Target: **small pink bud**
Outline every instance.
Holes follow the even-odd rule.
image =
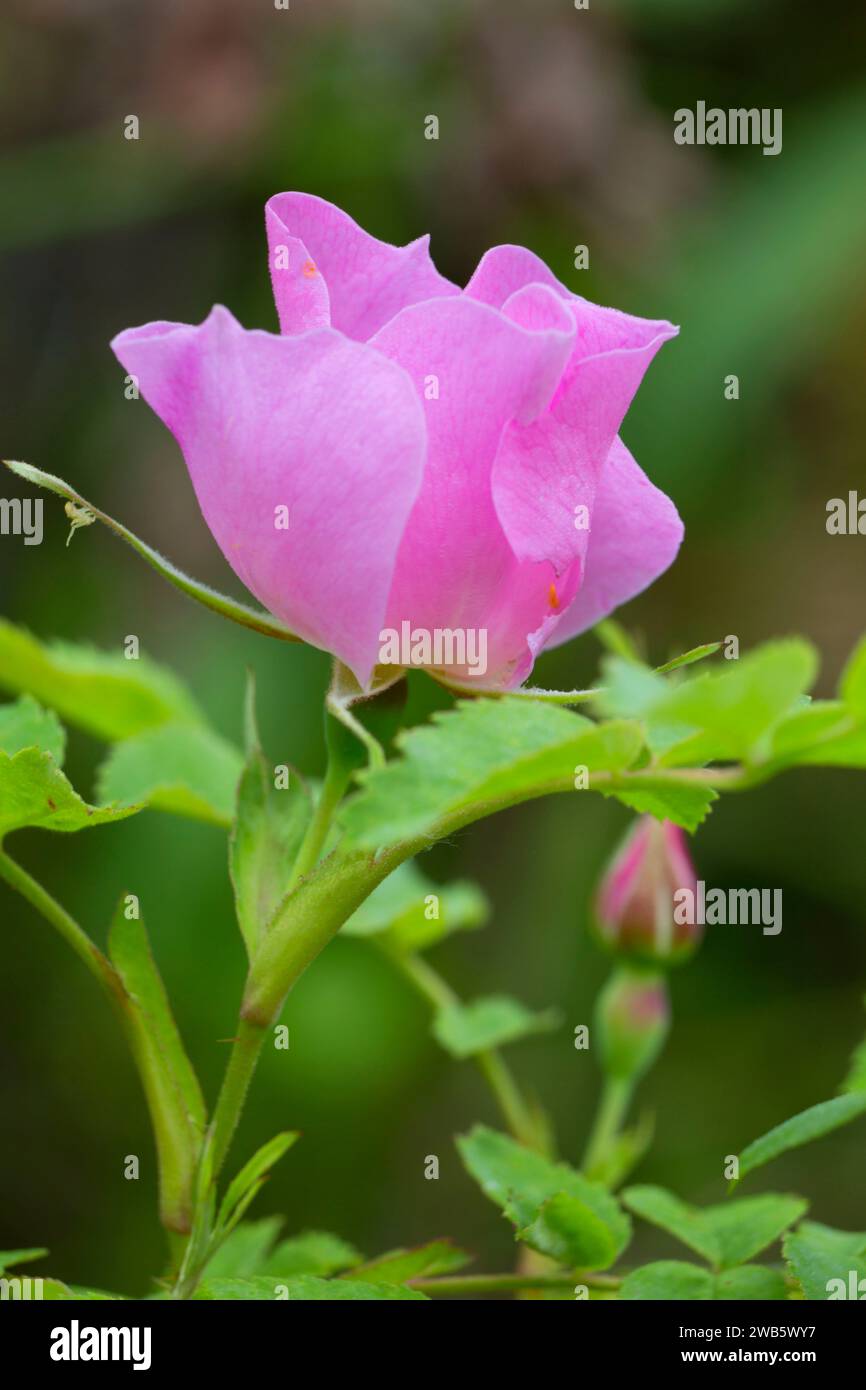
[[[607,1075],[615,1079],[635,1081],[652,1065],[666,1038],[670,1023],[670,1010],[666,983],[663,976],[638,973],[627,968],[619,968],[600,993],[596,1008],[596,1029],[600,1037],[602,1065]]]
[[[686,847],[684,832],[674,823],[643,815],[633,824],[602,877],[596,895],[594,907],[595,927],[604,944],[617,954],[656,964],[674,965],[694,949],[701,935],[700,925],[675,921],[675,892],[686,888],[694,895],[697,889],[697,876]]]

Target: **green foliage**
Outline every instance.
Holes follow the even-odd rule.
[[[626,1301],[650,1300],[688,1301],[733,1300],[783,1300],[787,1293],[784,1278],[778,1271],[762,1267],[745,1265],[722,1273],[716,1273],[690,1263],[675,1261],[658,1261],[631,1272],[624,1280],[618,1297]]]
[[[866,1113],[866,1091],[855,1091],[815,1105],[777,1126],[747,1146],[739,1156],[739,1179],[786,1152],[822,1137]]]
[[[448,1240],[437,1240],[412,1249],[400,1249],[388,1252],[354,1270],[353,1277],[368,1283],[402,1284],[409,1280],[453,1273],[471,1262],[472,1257],[456,1247]]]
[[[434,1019],[433,1032],[440,1045],[455,1058],[464,1059],[503,1045],[542,1032],[549,1031],[559,1026],[561,1019],[556,1010],[533,1012],[515,999],[505,996],[490,996],[467,1003],[455,1003],[438,1011]]]
[[[278,1216],[269,1216],[253,1222],[241,1222],[234,1228],[208,1260],[205,1269],[207,1278],[244,1278],[268,1272],[264,1265],[283,1225],[283,1219]]]
[[[324,1232],[310,1231],[286,1239],[278,1244],[267,1256],[258,1272],[262,1274],[294,1277],[307,1274],[327,1277],[345,1270],[352,1269],[361,1264],[363,1257],[356,1249],[336,1235]]]
[[[703,1209],[692,1207],[664,1189],[652,1186],[632,1186],[623,1192],[622,1201],[634,1214],[666,1231],[700,1255],[716,1269],[727,1269],[743,1263],[775,1241],[805,1213],[809,1203],[795,1196],[768,1194],[742,1199]]]
[[[610,658],[604,665],[604,686],[597,699],[598,710],[607,715],[642,718],[646,724],[647,742],[663,767],[698,765],[713,760],[758,761],[767,750],[768,734],[783,718],[800,705],[817,672],[817,657],[812,646],[798,638],[768,643],[738,659],[725,662],[723,669],[681,678],[681,670],[674,666],[674,680],[621,658]]]
[[[296,1141],[299,1136],[297,1132],[281,1132],[259,1148],[230,1183],[220,1205],[217,1222],[218,1230],[223,1232],[232,1229],[263,1185],[270,1170]]]
[[[516,1229],[517,1238],[569,1267],[599,1270],[609,1268],[629,1242],[631,1223],[613,1196],[601,1184],[591,1182],[566,1164],[554,1163],[504,1135],[478,1125],[469,1134],[456,1140],[464,1164],[488,1197],[500,1207]]]
[[[77,794],[61,769],[65,743],[63,731],[55,716],[45,711],[28,695],[13,703],[0,707],[0,839],[11,831],[30,826],[69,832],[125,818],[139,810],[137,806],[90,806]]]
[[[379,884],[341,929],[344,935],[377,938],[381,944],[404,955],[427,949],[455,931],[482,927],[489,916],[489,903],[483,891],[476,884],[466,881],[457,881],[444,886],[436,884],[422,873],[413,859],[405,862]],[[437,915],[429,915],[433,898],[437,900]]]
[[[137,917],[127,917],[123,901],[115,912],[109,934],[109,955],[125,990],[121,1005],[129,1041],[143,1083],[160,1161],[160,1197],[163,1217],[173,1229],[184,1229],[189,1218],[192,1188],[198,1152],[206,1122],[205,1107],[198,1080],[185,1051],[163,983],[154,960],[143,922]]]
[[[26,692],[70,722],[105,740],[112,741],[133,736],[167,722],[201,723],[204,717],[187,689],[174,674],[143,656],[129,661],[124,656],[59,642],[43,643],[24,630],[0,618],[0,686],[18,694]]]
[[[295,862],[312,814],[311,799],[300,778],[291,773],[287,787],[276,788],[273,767],[268,765],[261,749],[253,708],[254,695],[251,685],[247,695],[247,759],[237,785],[236,806],[229,844],[229,862],[238,921],[248,954],[252,956],[275,911],[290,886]]]
[[[580,715],[535,701],[507,699],[460,701],[454,710],[434,715],[433,723],[402,733],[396,741],[404,757],[359,776],[364,789],[348,803],[341,818],[350,839],[360,846],[373,849],[384,844],[431,833],[445,818],[463,824],[491,811],[549,791],[573,789],[575,765],[584,765],[592,771],[620,770],[633,762],[641,749],[640,733],[636,726],[617,723],[599,726]]]
[[[48,1255],[48,1250],[44,1248],[25,1248],[8,1251],[0,1251],[0,1275],[4,1274],[14,1266],[38,1260]]]
[[[224,826],[231,825],[234,813],[236,788],[243,769],[243,761],[238,750],[219,735],[205,727],[167,724],[116,744],[99,770],[98,783],[101,797],[115,801],[145,803],[154,808]]]
[[[203,1282],[194,1296],[197,1300],[292,1301],[361,1301],[426,1300],[425,1294],[405,1286],[386,1283],[367,1283],[339,1278],[330,1280],[309,1276],[300,1276],[288,1279],[259,1276],[246,1279],[208,1279]]]
[[[842,1280],[846,1288],[845,1296],[849,1296],[847,1289],[852,1271],[856,1283],[866,1278],[866,1232],[854,1233],[839,1231],[815,1222],[804,1222],[797,1231],[786,1236],[783,1246],[783,1251],[792,1273],[799,1282],[807,1300],[827,1300],[833,1290],[828,1287],[831,1280]]]

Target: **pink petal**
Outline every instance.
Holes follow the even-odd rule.
[[[310,288],[300,284],[297,275],[273,270],[276,246],[289,246],[290,256],[307,254],[324,283],[330,303],[330,323],[351,337],[365,342],[404,307],[429,299],[459,294],[459,289],[437,272],[428,255],[429,237],[424,236],[404,247],[395,247],[368,234],[348,215],[330,203],[312,195],[288,192],[272,196],[265,209],[273,283],[282,333],[294,333],[304,327]]]
[[[226,309],[218,306],[200,326],[157,323],[124,332],[111,345],[125,368],[138,377],[142,393],[181,445],[204,517],[232,568],[262,603],[307,641],[338,654],[364,686],[374,666],[399,543],[422,479],[425,452],[424,415],[405,371],[373,350],[323,328],[293,338],[243,330]],[[275,508],[288,507],[289,529],[276,529]]]
[[[536,628],[550,610],[549,589],[553,574],[549,566],[531,565],[523,575],[496,514],[491,487],[491,471],[504,428],[514,417],[529,423],[547,407],[571,351],[574,324],[566,307],[543,287],[513,305],[508,316],[464,297],[434,300],[403,310],[373,338],[371,345],[406,368],[426,409],[429,450],[423,483],[400,548],[386,624],[397,629],[405,619],[422,628],[490,628],[491,669],[512,666],[524,656],[526,633]],[[519,319],[540,325],[524,328]]]
[[[650,585],[674,561],[683,536],[683,526],[673,502],[650,482],[619,438],[612,447],[601,474],[585,564],[585,574],[577,596],[562,617],[545,645],[557,646],[591,626]]]

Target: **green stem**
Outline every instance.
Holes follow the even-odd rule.
[[[267,1029],[242,1017],[237,1024],[237,1032],[206,1140],[206,1148],[216,1177],[228,1152],[267,1033]]]
[[[588,1143],[582,1167],[584,1172],[590,1175],[604,1164],[618,1135],[628,1109],[634,1087],[633,1078],[607,1077],[604,1082],[599,1104]]]
[[[447,1276],[437,1278],[418,1278],[407,1281],[408,1286],[431,1296],[454,1296],[478,1294],[519,1292],[526,1290],[569,1290],[580,1284],[599,1289],[616,1290],[622,1282],[616,1276],[577,1272],[572,1274],[560,1275],[503,1274],[495,1275]]]
[[[290,887],[294,886],[314,868],[319,859],[331,826],[334,814],[342,799],[351,777],[351,769],[330,759],[316,807],[294,863]]]
[[[123,1002],[125,991],[119,976],[109,961],[75,920],[50,894],[0,847],[0,876],[29,902],[61,935],[116,1005]]]
[[[529,1147],[537,1148],[541,1147],[538,1129],[531,1112],[510,1069],[499,1051],[495,1049],[486,1049],[476,1055],[476,1060],[502,1112],[509,1130],[518,1141]],[[460,1003],[459,997],[437,971],[423,958],[389,951],[388,955],[433,1007],[437,1011]]]
[[[188,1115],[180,1103],[171,1076],[167,1074],[164,1059],[137,1000],[129,994],[119,973],[76,921],[46,890],[0,848],[0,875],[41,913],[71,947],[102,987],[119,1019],[142,1084],[153,1130],[159,1168],[160,1219],[168,1234],[174,1259],[191,1220],[191,1187],[196,1159],[197,1137],[191,1135]]]

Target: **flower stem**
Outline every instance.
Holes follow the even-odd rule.
[[[409,1287],[423,1292],[429,1296],[454,1296],[478,1294],[519,1292],[526,1290],[569,1290],[580,1284],[599,1289],[616,1290],[622,1284],[617,1276],[578,1272],[569,1274],[546,1275],[516,1274],[449,1276],[414,1279],[407,1281]]]
[[[606,1077],[582,1166],[584,1172],[590,1175],[603,1166],[616,1140],[628,1109],[633,1090],[632,1078]]]
[[[113,966],[74,918],[34,879],[0,847],[0,876],[29,902],[59,933],[85,965],[116,1006],[125,996],[123,985]]]
[[[334,814],[342,799],[351,775],[351,769],[347,769],[330,758],[315,810],[297,855],[293,868],[290,887],[295,885],[314,868],[321,854],[331,826]]]
[[[231,1144],[267,1032],[266,1028],[242,1017],[238,1023],[236,1036],[205,1143],[210,1154],[214,1177],[218,1174]]]
[[[510,1069],[499,1051],[491,1048],[479,1052],[475,1058],[504,1117],[509,1130],[518,1141],[533,1149],[543,1147],[531,1109],[525,1100]],[[387,951],[388,956],[437,1011],[460,1003],[459,997],[443,977],[425,960],[419,956]]]

